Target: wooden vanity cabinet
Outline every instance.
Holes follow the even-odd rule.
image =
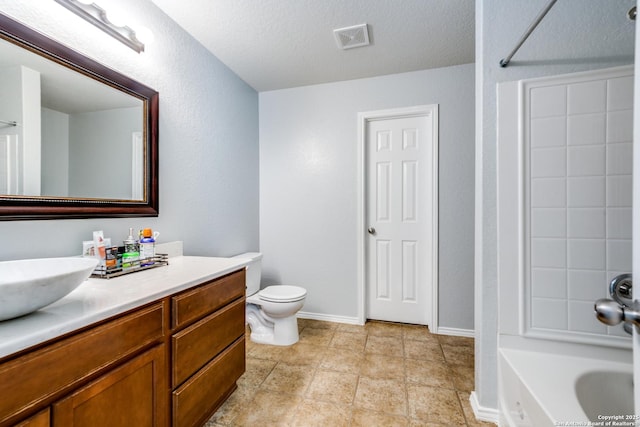
[[[82,426],[101,427],[154,427],[203,425],[236,387],[236,381],[245,370],[244,323],[245,274],[242,270],[128,312],[0,360],[0,426],[41,427],[51,426],[58,427]]]
[[[216,410],[236,388],[236,381],[245,372],[245,271],[241,270],[172,297],[172,331],[171,342],[172,364],[172,426],[198,426],[204,424]]]
[[[25,420],[15,425],[15,427],[47,427],[51,426],[50,419],[50,408],[47,408]]]

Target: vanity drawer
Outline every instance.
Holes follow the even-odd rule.
[[[174,366],[172,374],[172,384],[175,388],[217,355],[221,351],[245,332],[245,299],[241,298],[228,306],[206,317],[172,336],[172,347]]]
[[[245,295],[245,269],[241,270],[210,282],[172,297],[172,328],[180,328],[220,308],[234,300]]]
[[[164,304],[160,302],[72,336],[64,339],[43,348],[24,355],[19,358],[0,364],[0,423],[47,400],[51,400],[59,394],[112,364],[163,336],[163,326]]]
[[[190,426],[203,424],[220,405],[227,396],[235,389],[237,379],[245,372],[245,339],[243,335],[228,348],[175,391],[173,393],[173,421],[172,426]]]

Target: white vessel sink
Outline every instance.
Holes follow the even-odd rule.
[[[634,409],[633,394],[633,373],[605,371],[593,371],[585,373],[577,379],[575,386],[577,396],[581,406],[589,419],[594,422],[600,422],[604,419],[603,416],[627,415],[631,416],[635,413]],[[623,417],[623,421],[629,421]]]
[[[77,258],[67,257],[65,258],[49,258],[8,261],[0,262],[0,321],[15,318],[33,312],[58,300],[67,295],[88,278],[98,263],[96,258]]]

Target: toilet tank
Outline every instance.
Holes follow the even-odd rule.
[[[252,295],[256,293],[260,290],[261,274],[261,264],[262,254],[257,252],[249,252],[234,256],[233,258],[242,258],[250,260],[247,265],[246,272],[246,295],[248,296]]]

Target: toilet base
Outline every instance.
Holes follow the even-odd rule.
[[[271,318],[267,319],[262,311],[256,306],[252,304],[247,304],[247,321],[251,331],[250,338],[252,342],[280,346],[289,346],[298,342],[299,338],[297,322],[297,318],[293,315],[281,318]]]

